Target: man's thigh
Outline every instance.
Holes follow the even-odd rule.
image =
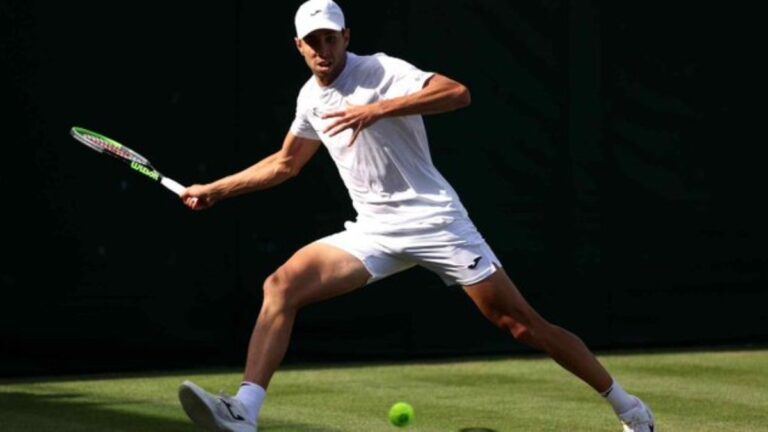
[[[330,245],[316,242],[301,248],[270,276],[272,285],[289,290],[290,301],[300,306],[327,299],[353,291],[361,287],[365,286],[371,275],[361,261],[350,253]]]

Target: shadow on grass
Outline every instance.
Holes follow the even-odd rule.
[[[121,401],[110,400],[104,403],[80,400],[88,395],[76,393],[31,394],[20,392],[0,393],[0,432],[87,432],[100,431],[123,432],[195,432],[201,430],[185,418],[176,419],[145,414],[124,412],[114,407],[117,403],[122,406],[128,404],[147,404],[151,402],[125,400]],[[336,429],[331,429],[298,423],[265,420],[259,430],[267,432],[340,432]],[[183,414],[179,406],[179,412]]]
[[[270,421],[268,417],[259,421],[259,432],[338,432],[343,432],[343,429],[335,429],[313,425],[280,421]]]
[[[463,428],[458,431],[460,432],[496,432],[495,430],[487,428],[482,428],[473,427],[469,428]]]
[[[104,403],[80,400],[88,395],[73,393],[32,394],[20,392],[0,393],[0,412],[2,416],[2,432],[54,432],[71,432],[104,430],[126,432],[152,432],[156,431],[171,432],[189,432],[192,426],[181,419],[171,419],[143,414],[122,412],[113,407],[114,399]],[[130,401],[120,401],[119,403],[130,403]]]

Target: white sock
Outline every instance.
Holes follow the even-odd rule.
[[[611,387],[606,391],[601,394],[611,405],[616,414],[622,414],[635,407],[637,404],[636,400],[624,390],[616,380],[613,380]]]
[[[266,395],[266,390],[259,385],[251,382],[243,381],[235,397],[243,403],[246,409],[246,414],[251,422],[256,422],[258,417]]]

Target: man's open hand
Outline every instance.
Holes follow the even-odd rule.
[[[362,130],[374,123],[382,117],[382,112],[378,103],[366,105],[355,105],[347,104],[347,108],[343,110],[327,113],[322,116],[323,119],[332,118],[337,119],[324,129],[324,133],[328,133],[330,136],[334,136],[346,129],[352,129],[353,133],[348,146],[352,145]]]

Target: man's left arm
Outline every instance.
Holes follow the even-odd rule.
[[[436,114],[455,110],[469,105],[471,101],[469,90],[462,84],[440,74],[435,74],[426,81],[423,89],[408,95],[379,101],[372,104],[358,106],[350,105],[345,110],[326,114],[324,118],[338,118],[323,131],[332,136],[351,127],[354,131],[350,144],[354,142],[359,132],[382,118],[411,115]]]
[[[455,110],[469,105],[471,101],[470,93],[466,86],[443,75],[435,74],[427,80],[422,89],[409,95],[381,101],[374,104],[381,112],[379,118],[411,115],[418,114],[436,114]]]

